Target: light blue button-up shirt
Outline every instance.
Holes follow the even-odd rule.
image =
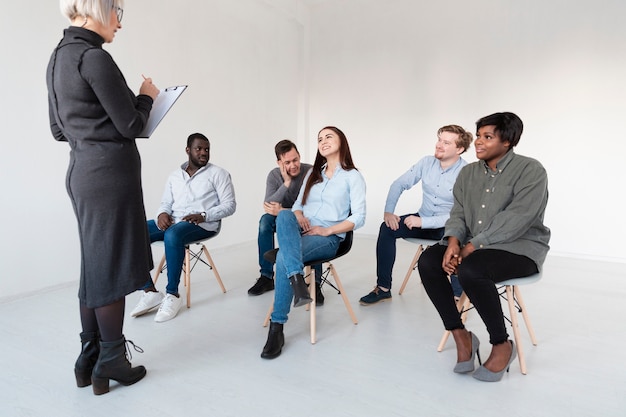
[[[301,210],[312,226],[329,227],[340,223],[346,219],[354,224],[354,231],[365,224],[366,208],[366,186],[364,178],[358,170],[354,169],[346,171],[338,164],[333,175],[330,179],[324,174],[326,164],[322,168],[322,177],[323,181],[312,186],[307,197],[306,205],[301,205],[305,186],[311,171],[307,173],[297,199],[293,206],[292,211]],[[337,234],[341,238],[345,237],[345,233]]]
[[[453,205],[453,189],[455,181],[461,169],[467,162],[461,158],[454,164],[446,169],[442,169],[440,161],[431,155],[423,158],[414,165],[405,173],[393,182],[388,192],[384,212],[393,213],[402,192],[411,188],[421,180],[423,193],[422,204],[418,212],[421,219],[423,229],[434,229],[444,227]]]

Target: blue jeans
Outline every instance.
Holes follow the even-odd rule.
[[[260,270],[260,275],[271,279],[274,275],[273,267],[274,265],[270,262],[264,259],[263,255],[268,251],[273,250],[275,247],[274,234],[276,230],[276,216],[266,213],[259,219],[258,240],[258,255]]]
[[[410,229],[404,224],[404,219],[412,214],[408,214],[400,217],[399,228],[393,232],[383,221],[380,227],[376,248],[377,268],[377,285],[384,288],[391,289],[392,281],[392,271],[396,257],[396,240],[400,238],[420,238],[425,239],[440,240],[443,236],[445,228],[429,229],[416,228]],[[414,215],[419,216],[416,212]]]
[[[277,254],[276,263],[274,306],[270,321],[277,323],[283,323],[287,321],[293,294],[289,278],[296,274],[303,274],[304,263],[315,260],[335,256],[341,240],[337,235],[326,236],[308,235],[301,235],[301,230],[294,214],[288,210],[281,210],[276,219],[277,238],[280,249]]]
[[[276,216],[266,213],[261,218],[259,222],[258,240],[258,253],[260,269],[260,275],[270,279],[274,278],[274,264],[266,260],[263,255],[268,251],[275,249],[274,233],[276,232]],[[315,272],[315,279],[319,283],[322,271],[322,264],[317,264],[312,266]]]
[[[168,282],[166,288],[166,293],[178,295],[178,290],[185,253],[185,246],[194,241],[205,239],[215,236],[218,232],[208,231],[197,225],[183,221],[172,225],[167,230],[163,231],[158,228],[154,220],[149,220],[147,223],[151,242],[160,241],[164,241]],[[144,290],[150,288],[155,287],[151,279],[143,288]]]

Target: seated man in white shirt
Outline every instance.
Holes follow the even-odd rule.
[[[164,240],[168,282],[165,295],[158,291],[151,280],[142,288],[143,292],[141,299],[131,314],[132,318],[139,316],[159,307],[155,318],[156,323],[170,320],[176,316],[182,304],[178,290],[186,246],[190,242],[210,238],[217,234],[222,218],[232,215],[236,208],[235,194],[230,175],[227,171],[209,162],[210,154],[210,144],[208,138],[199,132],[188,136],[186,151],[190,159],[170,175],[167,181],[156,220],[147,221],[151,242]]]
[[[396,255],[396,239],[406,237],[438,240],[443,237],[445,223],[453,205],[452,189],[460,169],[468,163],[460,157],[469,147],[473,139],[472,134],[457,125],[449,125],[440,128],[437,133],[437,140],[434,155],[424,157],[414,165],[404,174],[393,182],[389,190],[384,211],[384,222],[381,224],[376,247],[377,269],[377,285],[371,292],[360,299],[360,304],[365,306],[391,300],[392,271]],[[423,202],[417,213],[400,216],[393,213],[402,193],[422,180]],[[460,295],[459,287],[454,290]]]

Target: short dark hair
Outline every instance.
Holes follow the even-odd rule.
[[[275,145],[275,152],[277,160],[280,160],[282,155],[292,150],[293,149],[295,149],[299,156],[299,152],[295,144],[291,140],[285,139],[280,141]]]
[[[200,133],[193,133],[188,137],[187,142],[187,147],[190,148],[192,144],[195,139],[200,139],[209,142],[209,149],[210,147],[210,142],[208,138],[204,135]]]
[[[523,130],[523,122],[516,114],[509,112],[499,112],[483,117],[476,122],[477,133],[481,127],[491,125],[495,126],[495,132],[499,134],[502,142],[508,141],[511,149],[519,143]]]

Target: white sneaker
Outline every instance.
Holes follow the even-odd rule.
[[[155,317],[155,322],[164,322],[172,319],[176,316],[180,309],[182,305],[182,298],[176,296],[172,294],[166,294],[166,295]]]
[[[131,313],[131,317],[137,317],[146,313],[152,310],[160,305],[164,299],[164,295],[160,292],[147,291],[143,293],[139,302],[136,306]]]

